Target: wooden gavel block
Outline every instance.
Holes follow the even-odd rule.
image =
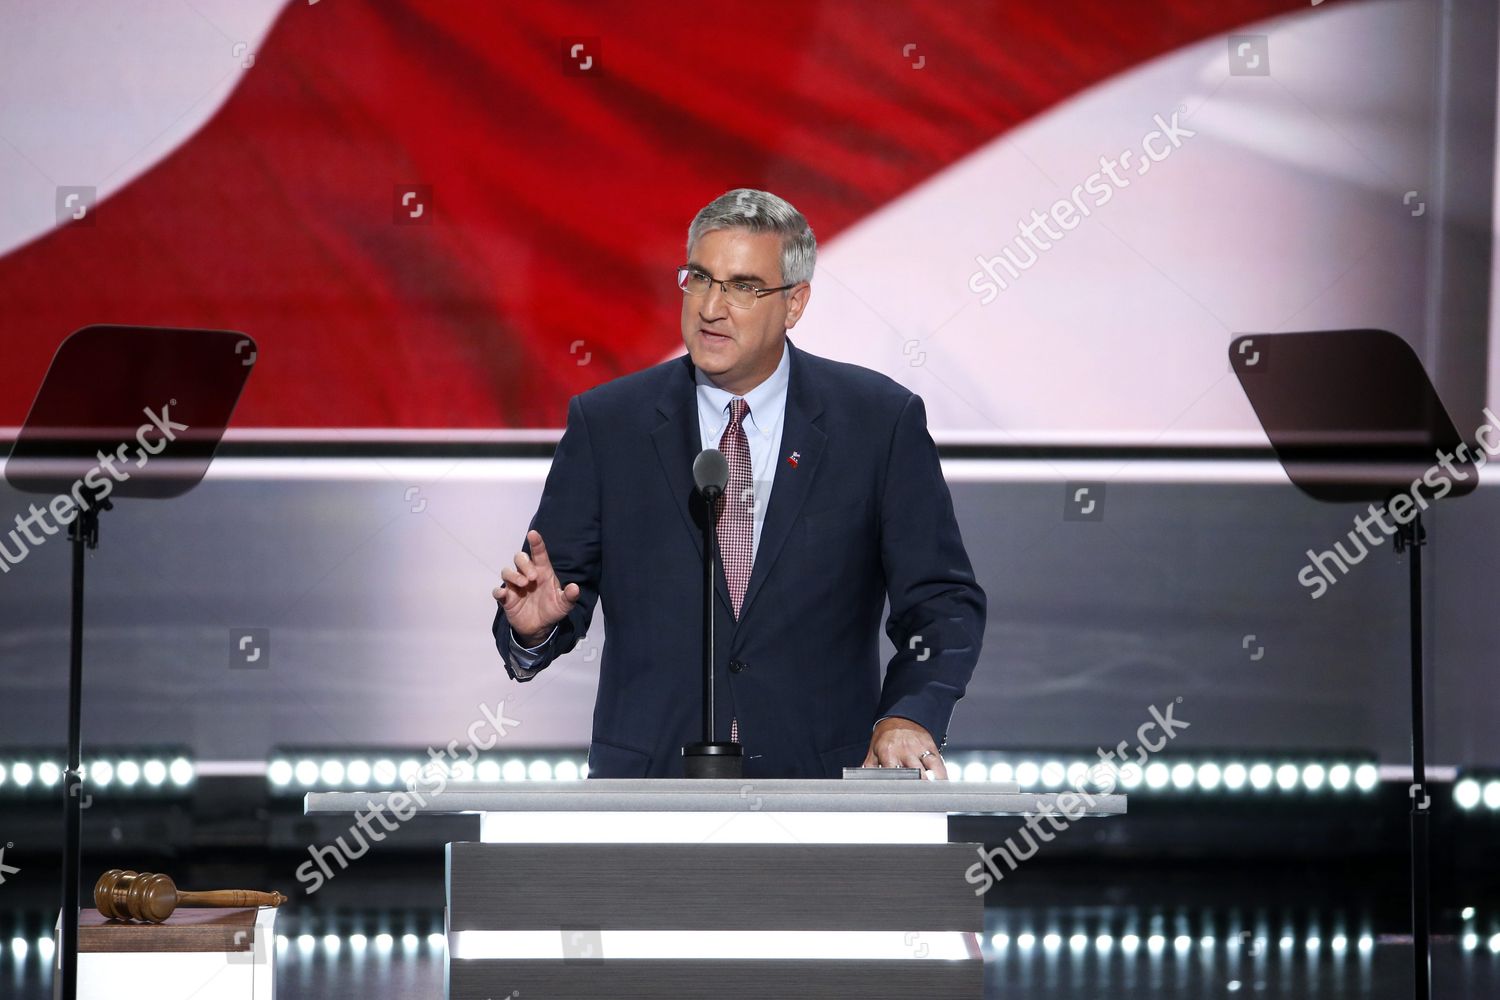
[[[164,922],[179,905],[229,908],[279,906],[287,898],[278,892],[263,892],[247,890],[179,891],[168,875],[119,870],[110,870],[100,877],[94,889],[94,899],[97,910],[106,918],[125,921],[134,920],[156,923]]]

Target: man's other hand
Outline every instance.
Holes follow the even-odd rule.
[[[554,624],[563,619],[578,601],[579,585],[572,582],[560,588],[548,556],[545,544],[539,532],[533,529],[526,533],[532,555],[521,550],[515,555],[515,567],[502,570],[503,585],[494,589],[493,594],[504,610],[506,619],[519,642],[528,647],[538,644],[546,638]]]
[[[925,769],[924,778],[948,778],[943,760],[928,730],[913,721],[898,717],[887,717],[876,723],[869,750],[862,766],[869,767],[906,767]]]

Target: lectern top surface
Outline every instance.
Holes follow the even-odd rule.
[[[598,811],[641,812],[732,812],[750,810],[776,812],[908,812],[962,814],[1017,815],[1048,808],[1073,815],[1106,816],[1126,813],[1125,795],[1022,792],[1015,783],[940,781],[847,781],[836,779],[588,779],[577,781],[496,783],[454,782],[438,788],[419,784],[410,790],[333,791],[308,793],[304,805],[305,813],[352,813],[367,809],[372,802],[399,812],[446,813]]]

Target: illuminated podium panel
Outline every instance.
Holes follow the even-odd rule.
[[[447,845],[447,996],[452,1000],[555,996],[576,1000],[743,995],[831,998],[981,997],[983,898],[968,874],[979,861],[982,845],[947,843],[949,814],[1021,815],[1057,805],[1058,794],[1021,793],[1015,785],[903,780],[797,780],[592,779],[575,782],[449,785],[417,813],[481,813],[481,841]],[[307,813],[351,813],[388,802],[392,792],[328,792],[306,796]],[[1093,795],[1070,813],[1098,817],[1125,813],[1124,795]]]
[[[97,909],[85,908],[80,913],[79,953],[77,996],[82,1000],[274,1000],[277,908],[213,908],[179,907],[161,924],[107,920]],[[58,977],[62,954],[54,955],[54,977]]]

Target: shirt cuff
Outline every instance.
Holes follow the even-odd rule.
[[[541,650],[549,643],[559,627],[555,625],[543,641],[532,647],[521,646],[513,629],[510,630],[511,668],[519,678],[528,678],[538,671],[537,664],[542,658]]]

